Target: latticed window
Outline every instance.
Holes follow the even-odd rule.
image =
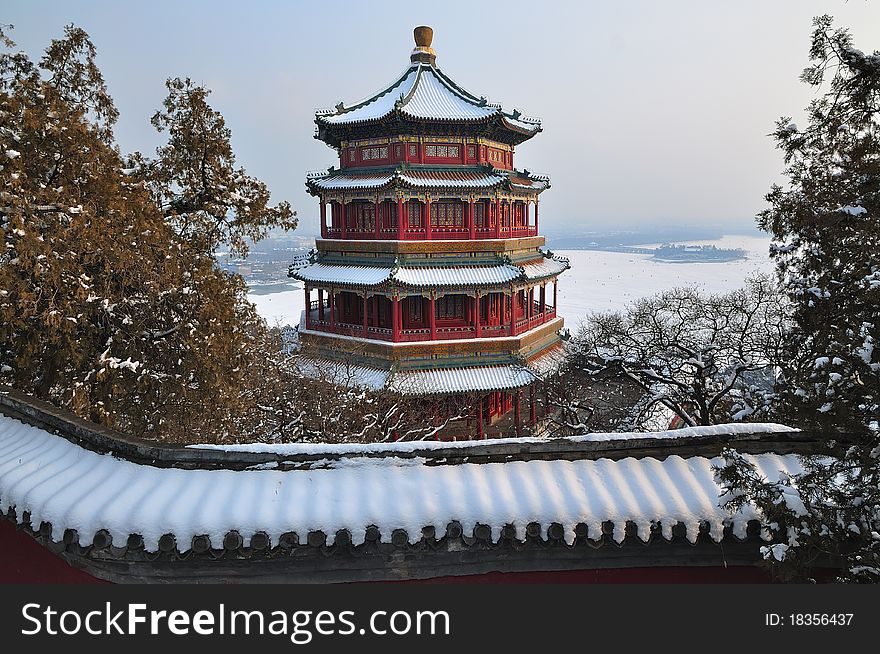
[[[409,322],[421,323],[422,319],[422,297],[409,297],[407,300],[409,317]]]
[[[411,201],[406,203],[407,219],[407,224],[410,229],[418,229],[422,228],[421,217],[421,207],[419,201]]]
[[[425,148],[425,153],[426,157],[441,158],[458,158],[460,154],[459,146],[455,145],[427,145]]]
[[[476,228],[483,228],[487,227],[486,212],[486,204],[483,202],[476,202],[474,205],[474,224]]]
[[[372,147],[362,148],[362,160],[366,161],[370,160],[387,159],[388,155],[388,146],[383,146],[381,147]]]
[[[435,315],[437,319],[463,319],[465,316],[465,296],[461,295],[446,295],[436,299],[435,306]]]
[[[373,231],[375,228],[374,218],[375,220],[375,206],[371,203],[359,203],[353,204],[354,212],[354,222],[353,229],[356,231]]]
[[[397,228],[397,205],[393,202],[383,202],[382,207],[383,226],[390,228]]]
[[[474,146],[469,146],[468,149],[468,156],[470,159],[474,159],[476,157],[475,148]]]
[[[437,202],[430,205],[431,221],[432,227],[449,228],[464,226],[463,211],[463,204],[460,202]]]
[[[416,145],[413,144],[409,146],[409,156],[412,157],[417,157],[418,153],[418,150]]]

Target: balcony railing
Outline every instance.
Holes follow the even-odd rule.
[[[469,228],[463,227],[441,227],[433,226],[429,238],[425,227],[405,227],[402,236],[402,240],[467,240],[471,238]],[[520,238],[537,236],[538,232],[536,227],[532,225],[515,227],[502,226],[499,235],[494,227],[475,227],[474,232],[474,239],[511,238]],[[376,229],[364,230],[347,229],[344,239],[359,240],[377,240]],[[398,231],[396,227],[381,227],[379,231],[378,240],[398,240]],[[343,239],[342,229],[338,227],[323,227],[322,232],[322,238],[329,239]]]
[[[518,335],[556,318],[556,308],[548,305],[540,313],[540,303],[536,303],[532,317],[522,317],[516,320],[512,326],[508,322],[498,325],[489,325],[481,324],[479,328],[480,338],[494,338]],[[340,321],[331,322],[328,302],[324,302],[324,320],[319,319],[318,301],[314,300],[310,302],[308,321],[309,328],[316,331],[358,337],[365,337],[363,323],[348,323]],[[434,334],[435,340],[471,339],[478,337],[476,325],[445,326],[437,325]],[[431,340],[431,329],[426,327],[404,328],[399,330],[397,342],[422,342]],[[395,340],[392,328],[368,324],[366,338],[390,342]]]

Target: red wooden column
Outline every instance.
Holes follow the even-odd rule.
[[[402,198],[398,197],[397,202],[397,240],[404,240],[404,221],[403,202]]]
[[[478,400],[477,411],[478,438],[479,439],[484,439],[485,437],[483,419],[483,396],[479,396]]]
[[[474,215],[475,217],[474,199],[470,198],[468,202],[467,217],[469,228],[469,238],[474,241],[475,238],[475,228]]]
[[[538,232],[538,200],[536,196],[535,203],[535,213],[534,211],[535,217],[535,233],[537,236]]]
[[[364,292],[363,299],[362,319],[363,335],[366,338],[368,335],[368,297],[366,292]]]
[[[501,229],[502,217],[501,208],[502,206],[500,197],[496,199],[495,220],[495,238],[501,238]]]
[[[341,204],[341,236],[343,239],[347,238],[347,212],[345,200],[343,196]]]
[[[323,196],[320,199],[320,212],[321,234],[322,238],[327,238],[326,213],[326,206]]]
[[[558,283],[557,279],[554,279],[554,291],[553,296],[554,294],[554,299],[553,304],[554,310],[557,310],[557,297]]]
[[[379,326],[379,315],[378,311],[379,299],[381,296],[377,295],[373,295],[373,323],[376,328],[380,327]]]
[[[515,305],[514,292],[512,287],[509,298],[510,308],[510,319],[508,331],[508,336],[515,336]]]
[[[521,396],[522,394],[520,389],[517,389],[514,391],[515,395],[514,403],[515,419],[515,428],[517,436],[520,436],[522,426],[521,422]]]
[[[481,335],[481,326],[480,324],[481,318],[480,295],[477,290],[475,300],[475,335],[478,339]]]
[[[332,289],[330,289],[329,294],[329,300],[330,322],[331,330],[335,331],[336,326],[335,313],[335,291]]]
[[[392,340],[395,342],[399,341],[400,337],[400,313],[399,298],[395,295],[392,299]]]
[[[426,197],[425,203],[423,205],[424,216],[425,236],[427,240],[432,240],[432,234],[431,215],[430,208],[431,202],[430,197]]]
[[[310,289],[308,285],[304,285],[305,301],[305,317],[306,329],[311,329],[310,306]]]
[[[380,212],[381,204],[377,195],[377,197],[374,206],[374,218],[375,238],[380,240],[381,236],[381,217]]]
[[[324,322],[324,312],[323,293],[323,289],[319,288],[317,289],[318,295],[318,317],[320,321]]]
[[[546,283],[542,283],[540,290],[540,311],[542,315],[546,312]]]
[[[536,392],[534,382],[530,386],[530,425],[534,428],[537,422]]]
[[[436,340],[436,312],[435,295],[433,292],[430,297],[429,308],[429,313],[430,335],[431,341]]]

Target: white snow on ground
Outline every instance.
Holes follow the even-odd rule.
[[[652,524],[660,524],[665,538],[670,538],[674,524],[683,523],[692,542],[698,537],[700,521],[708,521],[712,538],[720,540],[725,524],[732,524],[735,535],[744,537],[748,520],[759,518],[749,506],[734,515],[719,507],[720,488],[715,481],[712,465],[721,463],[721,458],[682,457],[581,461],[562,460],[428,466],[419,461],[394,458],[359,459],[356,465],[316,470],[182,470],[141,465],[85,450],[65,439],[7,417],[0,417],[0,511],[14,506],[19,517],[28,511],[33,529],[46,520],[53,525],[53,539],[61,539],[66,528],[76,529],[84,546],[99,529],[107,529],[116,543],[123,543],[130,533],[140,533],[148,551],[156,551],[162,534],[174,533],[180,549],[185,550],[195,535],[207,534],[218,545],[227,531],[238,530],[248,543],[251,535],[264,530],[275,545],[282,533],[292,531],[302,535],[320,529],[332,540],[337,530],[348,529],[355,543],[363,543],[365,527],[375,524],[386,539],[394,529],[405,529],[412,540],[420,539],[422,527],[432,525],[442,531],[449,522],[458,520],[468,535],[477,523],[489,525],[496,540],[505,524],[514,524],[520,539],[528,523],[539,522],[544,532],[553,521],[563,525],[566,541],[572,543],[577,523],[586,523],[592,536],[601,533],[602,522],[612,521],[614,539],[623,541],[627,521],[635,522],[640,537],[647,540]],[[770,479],[802,472],[797,455],[763,454],[748,457]]]
[[[798,431],[794,428],[774,423],[737,423],[711,426],[689,427],[675,430],[651,432],[627,432],[593,433],[552,439],[529,437],[459,441],[413,441],[363,444],[357,443],[288,443],[280,444],[260,443],[223,445],[201,444],[189,446],[195,448],[245,452],[272,453],[281,455],[314,454],[338,455],[343,454],[408,453],[419,450],[458,448],[462,449],[480,447],[491,444],[504,444],[511,445],[556,442],[569,442],[574,443],[618,440],[686,438],[700,436],[718,436],[754,433],[773,433]]]
[[[774,265],[768,254],[770,239],[764,237],[728,236],[714,241],[695,241],[694,244],[713,244],[720,248],[741,248],[747,251],[748,259],[723,262],[668,263],[653,260],[652,256],[598,251],[560,250],[553,253],[571,259],[571,268],[560,276],[557,314],[565,318],[567,327],[574,330],[589,313],[623,309],[628,303],[678,286],[695,285],[704,291],[717,293],[731,291],[742,287],[746,278],[755,273],[773,273]]]
[[[295,325],[299,323],[299,319],[305,306],[305,296],[302,289],[261,295],[257,295],[252,293],[248,295],[248,300],[256,305],[257,311],[268,323],[270,327],[290,325]]]
[[[651,256],[595,251],[573,250],[553,250],[554,254],[570,258],[571,269],[563,272],[559,279],[558,315],[564,317],[569,328],[575,329],[580,321],[592,312],[622,309],[628,302],[678,286],[695,284],[706,291],[722,292],[741,288],[746,277],[756,272],[773,273],[773,264],[768,257],[769,237],[727,236],[720,239],[708,241],[695,241],[694,244],[713,244],[720,248],[742,248],[748,252],[748,259],[728,262],[668,263],[654,261]],[[249,300],[255,303],[258,311],[272,326],[298,323],[305,303],[303,290],[296,290],[263,295],[249,294]]]

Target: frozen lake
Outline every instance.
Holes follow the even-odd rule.
[[[722,292],[740,287],[749,275],[760,272],[773,273],[773,264],[768,257],[769,237],[726,236],[716,240],[694,241],[693,244],[713,244],[720,248],[741,248],[747,251],[748,259],[727,262],[667,263],[654,261],[651,256],[597,251],[571,250],[558,250],[553,253],[570,259],[572,267],[560,276],[558,314],[565,318],[567,326],[574,331],[581,320],[592,312],[619,309],[635,299],[651,295],[676,286],[695,285],[708,292]],[[304,305],[304,294],[299,284],[289,290],[259,295],[250,292],[249,298],[257,307],[258,312],[272,325],[296,324]]]

